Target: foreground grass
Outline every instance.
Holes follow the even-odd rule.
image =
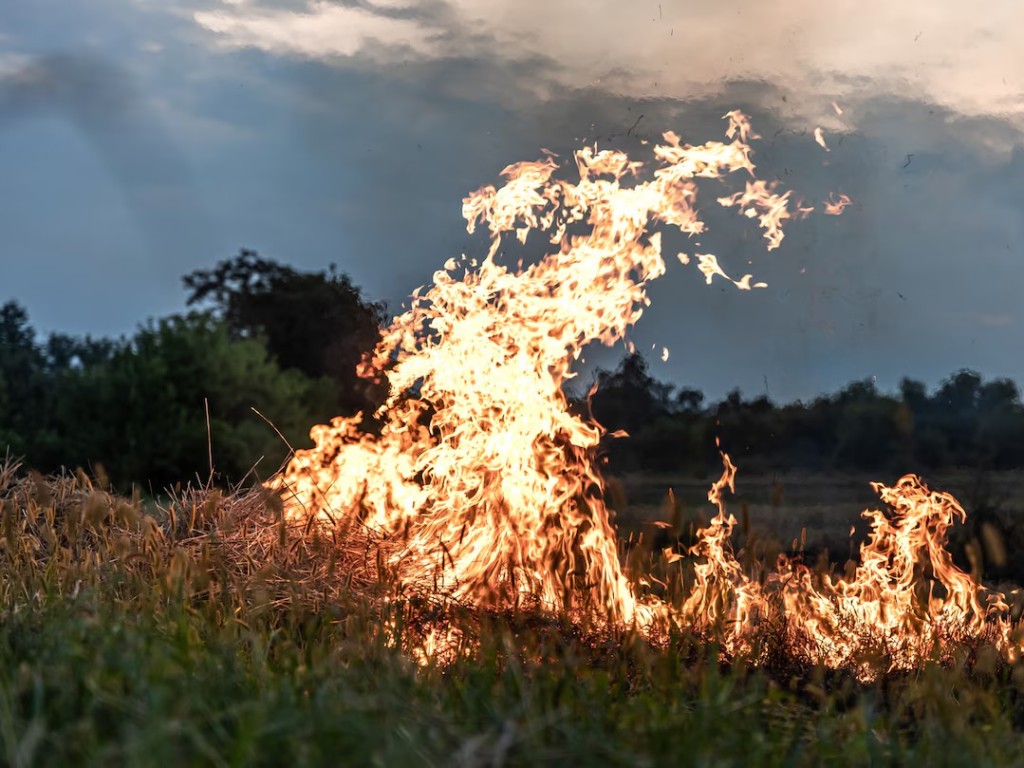
[[[195,496],[167,509],[159,524],[133,504],[96,491],[83,481],[18,480],[0,473],[0,754],[8,765],[160,765],[531,765],[542,764],[675,765],[813,765],[817,764],[1018,765],[1024,762],[1024,711],[1018,693],[1024,669],[975,664],[971,669],[931,667],[869,686],[819,671],[764,671],[716,664],[714,650],[677,638],[671,651],[655,649],[630,637],[597,639],[521,616],[495,622],[454,615],[453,622],[472,621],[482,647],[448,667],[420,667],[395,646],[416,643],[415,613],[400,603],[383,608],[350,566],[330,565],[337,542],[313,541],[280,527],[259,551],[231,548],[227,533],[238,528],[223,500]]]
[[[805,679],[788,686],[757,672],[718,669],[714,664],[632,649],[605,667],[593,668],[584,655],[566,647],[559,661],[530,665],[495,650],[445,670],[420,670],[373,635],[348,635],[342,623],[314,619],[273,630],[252,630],[180,608],[156,615],[98,604],[93,594],[7,620],[0,635],[0,737],[8,764],[176,764],[527,765],[575,762],[616,765],[761,765],[894,763],[904,765],[1019,765],[1024,756],[1021,733],[1014,727],[1016,696],[1005,680],[975,681],[961,672],[932,668],[910,678],[862,689],[849,684],[832,691]]]

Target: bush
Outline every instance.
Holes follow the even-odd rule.
[[[312,380],[295,371],[281,371],[258,340],[232,338],[223,323],[204,312],[168,318],[140,329],[133,339],[116,350],[109,361],[66,376],[59,420],[71,428],[62,438],[68,464],[101,463],[117,485],[139,484],[155,490],[197,477],[205,481],[210,472],[210,447],[218,480],[230,482],[241,481],[253,467],[264,478],[277,468],[288,452],[287,444],[252,409],[264,414],[294,447],[303,446],[308,427],[329,413],[332,394],[329,380]]]

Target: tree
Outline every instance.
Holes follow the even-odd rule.
[[[1019,390],[1013,382],[1007,379],[997,379],[983,384],[978,390],[977,405],[978,409],[976,439],[979,457],[981,461],[1000,468],[1019,466],[1024,459],[1024,411],[1021,406]]]
[[[672,387],[659,382],[650,375],[646,361],[640,354],[634,353],[624,357],[614,372],[602,370],[597,371],[597,389],[591,400],[592,411],[598,422],[610,430],[625,430],[630,433],[634,433],[669,412],[669,400]]]
[[[981,388],[982,380],[980,374],[964,368],[942,383],[934,398],[939,403],[951,411],[958,414],[968,414],[976,409]]]
[[[52,333],[42,349],[48,369],[52,372],[61,372],[76,368],[87,367],[107,361],[112,357],[117,347],[116,341],[108,339],[94,339],[89,336],[82,338],[60,333]]]
[[[901,398],[904,404],[908,406],[915,417],[924,413],[928,405],[928,398],[925,383],[905,377],[900,380],[900,388]]]
[[[355,370],[365,354],[371,351],[380,339],[380,328],[385,319],[385,305],[366,301],[347,275],[336,273],[333,264],[328,272],[302,272],[261,257],[255,251],[244,249],[235,258],[220,262],[213,270],[196,270],[182,279],[189,292],[188,304],[208,307],[222,320],[234,338],[260,338],[282,368],[297,370],[312,378],[327,377],[335,384],[337,397],[332,412],[323,416],[349,415],[357,411],[372,412],[383,400],[387,388],[358,377]]]
[[[945,437],[950,450],[950,457],[956,465],[966,466],[975,464],[980,457],[977,439],[978,425],[977,421],[979,396],[982,382],[981,376],[976,372],[964,369],[942,382],[932,399],[932,421]]]
[[[875,470],[883,469],[901,454],[901,403],[893,398],[880,394],[871,379],[848,384],[835,398],[838,419],[834,460],[839,467],[852,467]]]
[[[675,401],[678,408],[684,412],[696,414],[700,412],[705,398],[704,393],[700,390],[688,387],[684,387],[678,391],[675,397]]]
[[[714,408],[715,426],[713,434],[719,438],[721,448],[747,467],[762,470],[779,462],[782,457],[777,446],[778,422],[778,412],[767,396],[761,395],[751,401],[744,401],[740,390],[734,389]],[[712,461],[717,460],[718,446],[709,445],[711,452],[708,457]]]
[[[33,438],[39,427],[39,422],[45,412],[48,389],[46,385],[43,356],[35,342],[35,331],[29,323],[27,310],[11,300],[0,307],[0,377],[4,382],[4,409],[0,414],[0,436],[4,441],[0,451],[7,450],[22,456],[31,449]]]
[[[297,371],[282,371],[258,340],[233,338],[225,324],[206,312],[168,318],[141,328],[131,340],[118,346],[108,361],[80,370],[69,382],[59,416],[69,427],[65,442],[66,464],[77,465],[102,464],[116,484],[125,487],[132,483],[156,491],[180,481],[205,480],[209,473],[208,446],[212,446],[213,464],[220,482],[238,482],[256,465],[258,476],[265,477],[276,470],[288,449],[276,432],[251,410],[254,406],[274,424],[294,447],[302,447],[315,411],[322,410],[331,396],[325,381],[312,381]]]

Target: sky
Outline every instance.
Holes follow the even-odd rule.
[[[723,138],[725,111],[744,109],[764,139],[753,144],[758,171],[814,204],[835,190],[854,200],[841,217],[816,216],[790,225],[781,248],[766,254],[755,225],[709,209],[706,245],[730,273],[751,272],[769,288],[743,293],[675,262],[651,288],[652,305],[630,336],[639,350],[670,348],[668,362],[651,352],[651,373],[665,381],[702,388],[713,399],[734,388],[780,401],[806,399],[868,377],[890,391],[907,375],[933,386],[961,367],[1024,382],[1021,293],[1024,282],[1024,50],[1016,38],[1024,22],[1020,0],[990,0],[983,15],[959,0],[724,1],[500,0],[9,0],[0,5],[0,297],[21,302],[38,330],[113,336],[130,333],[143,321],[184,310],[183,275],[249,249],[301,269],[322,270],[333,264],[394,311],[452,255],[480,253],[481,242],[465,233],[461,199],[515,161],[537,159],[543,147],[565,156],[586,143],[626,150],[640,158],[667,129],[694,143]],[[614,365],[622,349],[590,354],[591,364]],[[830,152],[814,143],[814,128],[822,127]]]

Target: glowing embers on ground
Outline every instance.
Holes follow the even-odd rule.
[[[726,474],[711,492],[721,511],[696,546],[695,584],[680,607],[636,593],[621,564],[595,454],[602,427],[571,412],[562,388],[586,344],[619,342],[648,305],[647,284],[665,272],[659,227],[699,236],[706,228],[697,209],[698,183],[744,173],[744,191],[714,199],[760,224],[770,251],[783,241],[783,224],[811,212],[772,184],[755,178],[749,141],[757,138],[742,112],[727,113],[727,141],[689,145],[670,132],[653,150],[653,169],[621,152],[587,147],[574,153],[574,165],[562,169],[554,156],[506,167],[503,187],[485,186],[464,199],[463,212],[471,232],[481,223],[491,232],[491,248],[481,262],[448,262],[406,312],[395,318],[361,373],[368,377],[387,376],[390,396],[377,414],[379,430],[363,431],[360,418],[338,418],[311,431],[315,447],[299,452],[271,485],[284,492],[288,515],[337,528],[360,526],[388,539],[382,555],[396,595],[415,593],[489,610],[529,608],[564,615],[592,626],[631,627],[658,634],[674,623],[723,633],[727,651],[749,651],[756,628],[784,608],[807,618],[801,630],[806,653],[829,663],[844,664],[852,650],[833,634],[850,635],[849,621],[904,633],[939,624],[890,617],[912,615],[911,602],[873,569],[852,583],[826,581],[787,562],[771,584],[749,581],[728,546],[732,524],[721,498],[735,471],[726,457]],[[960,580],[947,575],[939,584],[960,596],[931,595],[930,611],[939,611],[944,627],[971,614],[970,631],[979,630],[989,616]],[[523,243],[536,231],[554,245],[551,253],[530,266],[511,269],[497,259],[503,236],[512,234]],[[707,278],[727,277],[712,254],[698,254],[698,266]],[[746,275],[733,281],[739,288],[763,287]]]

